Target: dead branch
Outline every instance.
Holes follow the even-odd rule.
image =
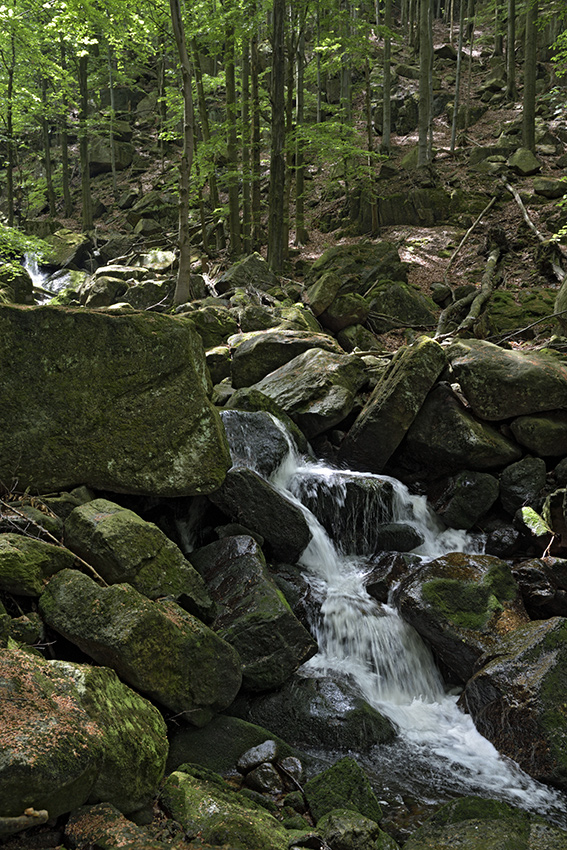
[[[452,322],[457,320],[456,317],[463,314],[464,308],[470,306],[479,293],[476,290],[451,304],[442,311],[440,316],[435,334],[435,339],[447,334],[447,329]]]
[[[444,282],[446,283],[449,270],[459,252],[464,245],[471,234],[482,219],[490,210],[497,200],[497,196],[493,196],[490,201],[467,231],[459,244],[453,253],[445,270],[444,275]]]
[[[0,817],[0,836],[9,836],[30,828],[41,825],[47,822],[49,818],[48,810],[36,810],[30,807],[26,809],[22,815],[10,817]]]
[[[455,332],[457,334],[468,331],[479,317],[485,304],[489,299],[493,291],[497,286],[499,279],[496,275],[496,269],[501,253],[500,248],[496,247],[491,251],[487,262],[487,266],[482,278],[480,291],[476,294],[472,303],[468,314],[462,322],[460,323]]]
[[[23,519],[41,532],[43,536],[48,537],[56,545],[61,548],[65,548],[59,540],[46,529],[27,515],[23,513],[9,503],[0,499],[0,505]],[[93,567],[74,553],[73,553],[76,560],[90,572],[94,578],[104,586],[108,586],[107,582],[103,579]]]

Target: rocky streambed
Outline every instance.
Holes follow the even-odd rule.
[[[0,686],[0,827],[8,845],[47,837],[65,847],[185,847],[197,843],[238,848],[322,847],[347,848],[496,847],[513,835],[517,847],[567,847],[563,795],[567,781],[565,694],[566,601],[567,361],[559,336],[541,350],[503,347],[475,338],[415,336],[392,357],[358,312],[334,305],[348,323],[328,317],[346,280],[350,304],[359,309],[356,286],[385,298],[387,276],[404,273],[390,246],[329,269],[323,263],[302,301],[292,301],[254,256],[217,284],[217,295],[187,305],[175,315],[133,308],[120,299],[102,308],[0,305],[0,354],[4,377],[0,391],[0,480],[3,486],[0,544]],[[407,744],[410,728],[391,708],[392,693],[367,689],[367,674],[377,686],[407,680],[400,644],[390,642],[393,629],[419,668],[433,671],[411,698],[429,705],[450,704],[476,724],[494,764],[515,761],[504,795],[498,783],[400,779],[394,766],[396,742]],[[355,624],[388,626],[385,644],[371,636],[363,676],[349,646]],[[372,769],[382,756],[396,782]],[[421,827],[417,826],[441,801],[457,796]],[[449,747],[440,760],[463,764]],[[396,290],[421,301],[401,279]],[[445,771],[472,773],[470,764]],[[314,454],[328,466],[313,466]]]

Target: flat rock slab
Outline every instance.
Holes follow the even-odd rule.
[[[0,366],[3,377],[0,388],[0,478],[7,488],[18,482],[18,488],[42,492],[65,490],[80,484],[111,491],[162,496],[192,495],[210,492],[221,484],[231,462],[220,417],[208,398],[208,381],[201,342],[188,318],[147,313],[116,315],[53,307],[22,308],[0,305]]]
[[[426,397],[446,364],[444,351],[436,341],[423,337],[415,343],[399,351],[377,385],[369,400],[349,432],[339,452],[339,462],[361,470],[379,473],[399,445],[419,411]]]

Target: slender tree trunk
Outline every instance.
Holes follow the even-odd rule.
[[[461,0],[459,16],[459,30],[458,49],[454,100],[453,107],[451,138],[451,144],[450,149],[452,154],[455,149],[458,114],[460,102],[460,87],[461,79],[462,57],[464,30],[464,0]]]
[[[12,227],[14,223],[14,182],[15,154],[13,132],[13,104],[14,76],[16,64],[15,38],[13,33],[10,38],[8,55],[0,49],[0,58],[7,74],[6,100],[6,181],[8,225]]]
[[[296,111],[296,142],[295,146],[296,162],[296,245],[305,245],[309,240],[309,235],[305,227],[304,195],[305,191],[304,150],[303,128],[304,124],[304,93],[305,43],[304,32],[302,27],[297,50],[297,88]]]
[[[243,217],[242,228],[244,253],[249,254],[252,249],[251,233],[252,229],[251,224],[252,220],[251,205],[251,137],[252,139],[250,116],[250,40],[243,37],[242,53],[241,96],[242,140],[242,175]]]
[[[515,54],[516,24],[516,0],[508,0],[507,42],[506,49],[507,83],[506,94],[508,101],[515,102],[517,96],[516,77]]]
[[[230,25],[226,27],[225,40],[226,106],[227,110],[227,156],[229,173],[228,177],[230,246],[230,252],[233,257],[242,253],[240,228],[239,179],[237,146],[236,99],[235,68],[235,39],[234,26]]]
[[[88,79],[87,74],[88,56],[84,55],[78,58],[78,71],[80,98],[79,129],[79,139],[81,179],[82,223],[83,230],[88,233],[93,229],[93,215],[90,185],[89,158],[89,141],[87,121],[88,117]]]
[[[322,85],[321,62],[321,55],[319,50],[317,50],[316,59],[316,83],[317,93],[316,116],[316,123],[320,124],[322,120]],[[320,31],[321,27],[319,2],[317,4],[316,22],[317,42],[318,47],[320,44]]]
[[[294,81],[296,56],[296,42],[295,21],[289,20],[287,46],[285,109],[285,131],[286,139],[292,139],[293,134],[294,95],[295,89]],[[284,204],[284,259],[287,255],[287,248],[289,244],[290,218],[291,194],[293,175],[294,148],[289,143],[285,148],[285,181]]]
[[[537,34],[536,23],[538,15],[538,0],[528,0],[526,11],[526,28],[524,70],[523,103],[522,134],[524,147],[535,153],[535,93],[537,54]]]
[[[382,140],[381,145],[381,151],[389,155],[391,148],[391,38],[387,31],[384,38],[383,92]],[[391,30],[392,18],[392,0],[385,0],[384,15],[384,24],[388,31]]]
[[[162,172],[165,167],[165,141],[162,137],[162,132],[164,128],[167,117],[166,88],[166,54],[163,36],[159,43],[159,58],[157,64],[157,107],[159,119],[159,146],[162,163]]]
[[[494,56],[503,56],[503,38],[502,25],[503,9],[502,0],[496,0],[495,4],[494,13]]]
[[[431,159],[429,140],[429,132],[431,117],[431,70],[432,55],[431,6],[432,0],[421,0],[420,7],[420,61],[418,131],[418,166],[423,166],[429,163]]]
[[[115,100],[112,47],[108,44],[107,60],[109,79],[110,110],[109,131],[109,140],[111,163],[111,168],[113,192],[115,200],[118,198],[118,189],[116,171],[116,148],[114,132],[115,112]]]
[[[252,245],[255,250],[262,242],[261,231],[261,152],[262,146],[261,142],[260,117],[259,74],[258,37],[255,31],[251,39],[251,83],[252,135],[251,168],[252,218]]]
[[[273,7],[272,76],[272,104],[270,169],[268,235],[268,264],[275,273],[282,273],[284,254],[286,248],[283,238],[284,226],[285,159],[284,155],[285,141],[285,95],[284,90],[285,68],[285,43],[284,38],[285,0],[274,0]]]
[[[52,217],[56,217],[56,206],[55,193],[53,183],[53,173],[51,155],[49,124],[47,117],[47,80],[42,78],[41,85],[43,112],[41,121],[44,152],[44,161],[47,191],[47,195],[50,215]]]
[[[170,10],[173,29],[181,68],[184,109],[183,130],[183,149],[179,171],[179,265],[176,288],[174,295],[174,304],[178,305],[186,302],[192,298],[191,283],[191,260],[189,219],[190,205],[190,176],[194,150],[193,102],[192,95],[191,70],[179,0],[170,0]]]
[[[62,112],[60,120],[60,138],[61,152],[62,174],[62,183],[64,207],[64,214],[66,218],[71,217],[72,209],[72,204],[70,191],[69,172],[69,151],[67,121],[68,104],[65,98],[62,104]],[[60,46],[61,66],[65,71],[67,67],[65,45],[63,39],[60,39]]]

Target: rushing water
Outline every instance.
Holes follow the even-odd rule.
[[[395,745],[376,747],[375,757],[390,776],[399,775],[401,787],[414,783],[433,798],[467,794],[495,797],[564,821],[565,806],[561,795],[527,776],[516,764],[500,756],[494,746],[478,733],[470,717],[458,708],[456,695],[447,691],[430,652],[414,629],[404,622],[391,605],[381,605],[369,596],[365,588],[365,558],[342,551],[340,543],[334,544],[316,518],[297,497],[306,491],[301,481],[315,482],[318,492],[327,485],[336,497],[336,525],[344,521],[342,483],[358,474],[343,472],[301,459],[292,450],[270,480],[285,496],[302,507],[312,533],[312,540],[301,557],[300,564],[321,602],[321,615],[314,627],[320,652],[300,669],[304,676],[345,677],[354,682],[365,700],[392,721],[400,734]],[[461,531],[444,530],[423,497],[412,496],[402,484],[392,479],[364,474],[361,478],[387,484],[393,491],[393,519],[414,525],[425,540],[415,552],[423,559],[431,559],[452,551],[481,552],[482,541]]]

